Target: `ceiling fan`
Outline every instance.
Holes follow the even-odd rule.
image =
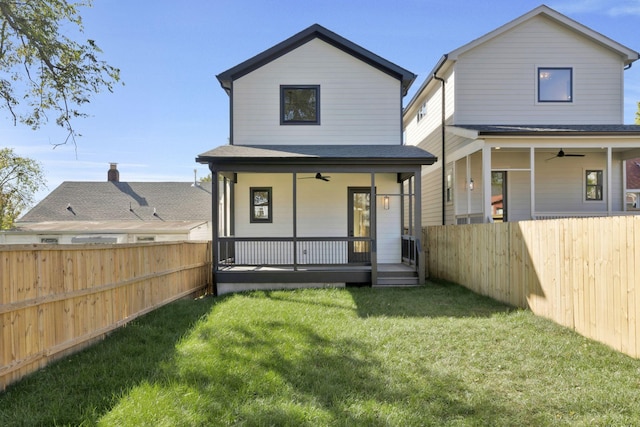
[[[570,157],[583,157],[586,155],[582,154],[571,154],[565,153],[563,149],[561,148],[556,155],[548,159],[547,160],[547,161],[555,158]]]
[[[316,173],[315,176],[311,177],[302,177],[298,179],[311,179],[316,178],[314,179],[322,180],[326,182],[329,182],[329,178],[332,178],[329,176],[323,175],[320,173]]]

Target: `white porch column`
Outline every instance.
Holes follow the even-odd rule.
[[[483,213],[483,222],[493,222],[491,214],[491,147],[485,145],[482,149],[482,181]]]
[[[535,211],[536,213],[535,204],[535,148],[530,147],[530,215],[531,219],[535,219]]]
[[[467,199],[466,203],[467,203],[466,215],[467,214],[466,220],[467,224],[471,223],[470,213],[471,215],[471,191],[470,187],[471,173],[470,157],[468,154],[465,158],[466,162],[466,181],[465,186]]]
[[[609,217],[612,213],[612,149],[609,145],[607,148],[607,207],[607,211]]]

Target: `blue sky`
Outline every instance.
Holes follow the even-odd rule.
[[[76,122],[75,126],[82,135],[77,141],[77,148],[71,145],[52,148],[52,144],[63,141],[65,134],[53,124],[36,131],[22,125],[14,127],[7,112],[0,109],[0,144],[14,148],[17,153],[40,161],[49,184],[36,195],[39,200],[64,181],[105,181],[110,162],[117,162],[122,181],[189,181],[193,179],[193,170],[198,168],[198,176],[205,176],[209,170],[193,161],[198,154],[228,142],[228,97],[220,87],[215,76],[315,23],[320,24],[371,51],[417,74],[418,78],[404,102],[409,100],[442,55],[514,19],[540,5],[539,1],[521,0],[476,1],[386,0],[280,0],[182,0],[94,0],[93,8],[82,8],[86,37],[95,39],[104,52],[103,58],[120,69],[124,86],[118,86],[113,94],[106,92],[94,96],[86,111],[91,117]],[[634,50],[640,51],[640,0],[561,0],[545,3],[550,7]],[[625,123],[632,123],[640,95],[640,64],[639,60],[625,75]]]

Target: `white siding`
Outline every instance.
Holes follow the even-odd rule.
[[[455,65],[457,78],[456,97],[456,124],[623,124],[623,80],[621,58],[610,51],[545,18],[538,16],[493,39],[462,54]],[[537,103],[536,80],[536,67],[573,67],[573,103]]]
[[[292,174],[238,174],[238,182],[236,186],[236,237],[293,237]],[[370,187],[371,179],[369,174],[347,174],[331,173],[331,182],[326,182],[315,179],[297,179],[297,236],[302,237],[344,237],[348,235],[348,187]],[[401,248],[400,197],[390,196],[390,210],[384,210],[381,196],[377,199],[378,263],[396,263],[400,261]],[[273,207],[273,223],[250,224],[249,219],[249,187],[272,187]],[[396,174],[376,174],[376,191],[380,194],[400,194],[400,187],[396,180]],[[298,178],[313,176],[313,174],[298,174]],[[314,257],[313,253],[307,253],[307,257]]]
[[[401,144],[401,96],[400,81],[384,73],[340,50],[318,39],[314,39],[289,53],[238,79],[233,84],[233,143],[238,145],[247,144]],[[320,85],[320,125],[280,125],[280,85]]]

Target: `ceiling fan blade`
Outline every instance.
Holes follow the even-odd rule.
[[[320,173],[316,173],[314,176],[304,177],[300,177],[297,179],[315,179],[322,180],[324,181],[329,182],[329,178],[332,178],[329,176],[325,176]]]
[[[563,156],[568,157],[583,157],[586,155],[582,154],[566,154]]]

